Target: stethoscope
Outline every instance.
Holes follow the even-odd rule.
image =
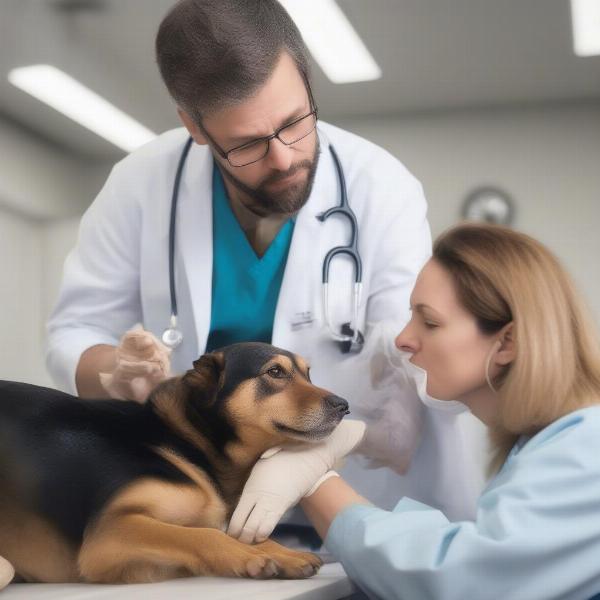
[[[362,288],[362,262],[358,247],[358,225],[356,216],[348,202],[345,176],[338,155],[330,143],[329,148],[335,165],[340,186],[341,203],[316,216],[319,221],[324,222],[332,215],[337,214],[344,216],[349,220],[351,231],[349,244],[332,248],[327,253],[324,259],[322,269],[322,293],[324,320],[332,338],[338,343],[343,353],[360,352],[364,344],[364,337],[358,328],[358,317]],[[342,325],[340,334],[336,332],[331,324],[329,309],[329,269],[332,261],[336,256],[346,254],[353,262],[355,274],[352,298],[352,321]],[[185,144],[178,163],[172,192],[169,233],[169,275],[171,310],[169,327],[163,332],[162,341],[167,347],[174,349],[182,343],[183,335],[178,326],[178,311],[175,284],[175,249],[177,205],[182,174],[193,140],[190,136]]]

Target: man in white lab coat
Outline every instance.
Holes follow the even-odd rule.
[[[317,119],[317,108],[310,89],[306,53],[296,26],[276,0],[184,0],[176,4],[160,25],[156,45],[159,68],[185,127],[165,133],[119,162],[82,220],[77,244],[67,259],[59,301],[50,320],[47,363],[59,386],[87,398],[107,396],[98,374],[114,372],[118,364],[116,349],[122,334],[137,323],[160,338],[174,311],[184,341],[171,352],[172,372],[186,371],[200,354],[226,344],[246,340],[266,341],[304,356],[311,365],[312,380],[349,400],[353,415],[369,422],[371,443],[364,446],[371,465],[389,464],[393,468],[367,469],[364,457],[350,460],[344,473],[358,491],[386,509],[404,492],[441,507],[451,516],[468,516],[473,506],[472,474],[463,455],[455,417],[428,414],[411,389],[395,387],[387,366],[388,384],[370,366],[380,344],[373,334],[374,324],[389,320],[390,328],[381,327],[383,343],[393,337],[408,318],[409,297],[416,275],[429,256],[431,241],[421,184],[393,157],[372,143]],[[322,221],[317,217],[340,202],[344,185],[358,225],[358,250],[362,259],[362,292],[355,324],[352,306],[355,265],[346,254],[335,258],[330,268],[328,304],[333,331],[339,335],[343,324],[349,322],[367,338],[362,353],[344,353],[326,325],[322,295],[322,266],[327,251],[350,240],[351,224],[341,215]],[[177,166],[182,167],[173,235],[169,233]],[[397,475],[407,469],[420,439],[421,447],[407,477]],[[189,135],[194,140],[184,163],[182,157]],[[337,170],[330,147],[338,154],[343,175]],[[170,240],[175,244],[172,265],[168,253]],[[454,480],[445,476],[450,463]],[[169,292],[172,272],[175,294]]]

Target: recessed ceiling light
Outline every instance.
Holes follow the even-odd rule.
[[[382,72],[363,42],[343,12],[334,0],[280,0],[300,30],[305,42],[313,56],[330,80],[335,83],[346,83],[375,80],[381,77]]]
[[[571,0],[572,18],[574,45],[574,50],[577,55],[582,57],[589,56],[600,55],[600,0]]]
[[[8,75],[9,81],[14,85],[122,149],[128,152],[155,138],[155,134],[128,115],[66,73],[51,65],[32,65],[11,70]]]

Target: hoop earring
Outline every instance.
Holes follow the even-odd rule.
[[[498,344],[502,345],[502,342],[500,340],[496,340],[491,349],[486,360],[485,371],[485,378],[488,385],[491,390],[494,394],[498,394],[498,390],[494,386],[489,375],[489,368],[492,356],[495,351],[496,345]]]

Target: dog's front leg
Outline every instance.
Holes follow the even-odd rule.
[[[241,543],[218,529],[188,527],[166,523],[146,515],[127,513],[100,520],[86,535],[79,554],[78,562],[81,576],[85,581],[106,583],[127,582],[149,582],[194,575],[264,578],[284,577],[289,578],[306,578],[316,573],[321,564],[320,558],[308,553],[272,551],[274,547],[267,544],[253,546]]]

